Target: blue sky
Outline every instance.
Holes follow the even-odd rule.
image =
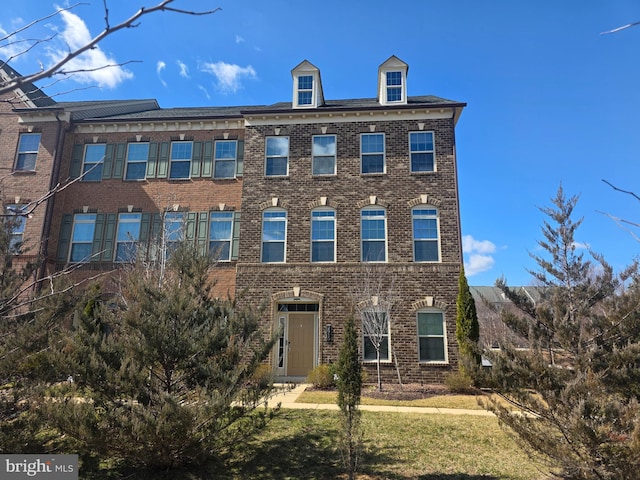
[[[581,195],[576,214],[585,220],[576,237],[579,244],[602,254],[618,270],[639,254],[638,228],[628,233],[609,216],[640,222],[640,201],[611,189],[601,179],[640,194],[640,93],[640,26],[605,36],[600,33],[640,19],[640,2],[629,0],[540,0],[536,2],[476,0],[348,1],[327,0],[323,2],[213,0],[176,0],[173,6],[189,10],[222,9],[213,15],[198,17],[167,12],[145,16],[137,28],[124,30],[105,40],[82,64],[85,68],[95,64],[137,62],[56,83],[39,82],[47,93],[70,92],[53,98],[62,101],[141,98],[156,98],[162,107],[187,106],[259,105],[291,100],[292,86],[290,70],[306,58],[320,69],[326,99],[376,97],[377,67],[392,54],[409,63],[408,95],[434,95],[468,103],[456,129],[464,257],[470,285],[491,285],[503,274],[510,285],[531,284],[526,268],[536,268],[528,253],[537,254],[543,216],[537,208],[549,205],[561,183],[567,195]],[[41,38],[57,31],[59,37],[15,58],[11,65],[23,74],[48,64],[67,47],[105,28],[103,0],[91,0],[89,5],[78,5],[67,14],[54,16],[22,34],[19,38]],[[14,1],[0,10],[0,37],[66,4],[47,0]],[[159,0],[109,0],[109,19],[114,25],[131,15],[138,4],[153,5]],[[20,43],[0,49],[1,58],[20,50]]]

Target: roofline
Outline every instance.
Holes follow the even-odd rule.
[[[272,114],[306,114],[335,111],[350,112],[356,111],[381,110],[410,110],[430,108],[463,108],[468,105],[463,102],[452,102],[450,103],[427,103],[413,104],[391,105],[381,105],[361,106],[357,107],[353,106],[330,106],[326,105],[311,109],[304,109],[262,108],[255,110],[241,110],[241,115]]]

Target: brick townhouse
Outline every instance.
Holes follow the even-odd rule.
[[[384,319],[380,353],[384,378],[391,379],[399,372],[404,381],[438,382],[458,365],[455,335],[455,302],[462,259],[455,147],[455,126],[465,104],[432,96],[409,96],[407,90],[408,65],[393,55],[378,68],[378,92],[373,98],[325,101],[319,69],[305,60],[292,70],[292,101],[266,106],[211,107],[161,109],[154,100],[98,102],[67,102],[18,110],[22,122],[29,125],[48,108],[65,113],[64,145],[55,165],[36,162],[60,181],[82,177],[55,197],[49,228],[41,234],[49,239],[46,257],[52,269],[78,263],[80,274],[109,270],[184,239],[217,257],[215,294],[234,295],[260,312],[264,332],[282,332],[270,360],[279,377],[303,377],[318,364],[336,361],[343,332],[342,325],[348,314]],[[373,375],[376,355],[372,339],[361,331],[363,363]]]

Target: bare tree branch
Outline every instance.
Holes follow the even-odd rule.
[[[604,179],[601,180],[615,190],[624,193],[628,194],[636,198],[636,199],[640,201],[640,196],[639,196],[635,193],[631,191],[624,190],[620,188],[617,187],[608,181]]]
[[[209,15],[221,10],[219,7],[212,10],[202,11],[189,11],[175,8],[168,6],[176,0],[163,0],[159,3],[151,7],[142,7],[129,18],[118,24],[111,26],[108,16],[108,11],[105,0],[105,29],[83,46],[75,50],[69,52],[62,59],[50,66],[36,73],[20,76],[9,80],[5,82],[0,82],[0,95],[7,93],[26,84],[35,82],[42,79],[51,77],[55,75],[66,74],[63,70],[63,67],[72,60],[87,51],[93,48],[107,37],[117,32],[126,28],[136,28],[139,24],[138,20],[142,17],[149,14],[160,11],[169,11],[187,15]],[[74,7],[60,9],[48,17],[44,17],[33,22],[29,25],[33,25],[62,11],[67,10]],[[22,31],[30,26],[21,28]]]

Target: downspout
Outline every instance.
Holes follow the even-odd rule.
[[[39,256],[41,259],[41,264],[38,273],[36,287],[38,291],[41,289],[41,282],[44,278],[47,272],[47,265],[49,257],[48,249],[49,245],[50,232],[54,210],[55,194],[47,200],[43,225],[42,230]],[[63,144],[65,136],[63,122],[60,118],[60,113],[58,110],[55,115],[58,124],[55,148],[48,192],[53,191],[58,182],[61,162],[64,149]]]
[[[455,190],[455,194],[457,203],[458,225],[458,229],[457,229],[460,260],[460,266],[462,267],[464,264],[462,247],[461,224],[460,204],[458,178],[457,157],[456,149],[455,128],[456,121],[455,123],[456,112],[457,114],[456,106],[453,106],[452,109],[451,123],[452,133],[452,143],[454,162],[453,166],[454,168]]]

